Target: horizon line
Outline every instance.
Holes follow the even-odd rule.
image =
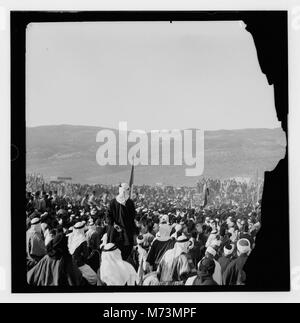
[[[170,129],[154,129],[150,130],[138,129],[127,129],[128,133],[130,131],[135,131],[137,132],[142,130],[146,132],[157,131],[170,130],[168,131],[175,130],[181,130],[179,131],[188,130],[198,130],[196,129],[207,131],[224,131],[245,130],[258,130],[256,129],[264,130],[268,130],[283,129],[281,128],[283,127],[280,126],[276,127],[257,127],[249,128],[251,127],[243,128],[235,128],[225,129],[227,128],[211,129],[191,128],[184,128],[180,129],[176,128]],[[45,127],[83,127],[96,128],[114,130],[118,130],[120,129],[116,128],[101,126],[90,125],[74,124],[66,124],[62,123],[64,124],[51,124],[47,125],[47,124],[43,125],[25,126],[26,129],[29,128],[31,129]]]

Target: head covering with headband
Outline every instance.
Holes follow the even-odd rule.
[[[166,214],[165,214],[161,216],[160,221],[161,224],[169,224],[169,216]]]
[[[36,217],[32,219],[30,223],[31,223],[31,231],[38,233],[42,233],[41,221],[40,218]]]
[[[167,250],[163,257],[161,261],[163,260],[167,263],[171,264],[174,260],[182,254],[187,254],[192,243],[185,235],[183,235],[176,239],[176,242],[173,248],[174,249],[171,249]]]
[[[101,257],[100,274],[101,280],[109,286],[114,285],[118,286],[131,285],[135,285],[138,280],[137,274],[132,265],[122,259],[120,248],[119,250],[116,245],[112,243],[108,243],[103,247]]]
[[[159,231],[156,236],[157,239],[161,241],[166,241],[170,239],[171,238],[170,235],[172,228],[170,225],[166,224],[160,224],[159,227]]]
[[[100,247],[101,250],[107,243],[108,237],[106,232],[102,237]]]
[[[213,275],[215,268],[215,263],[213,259],[208,258],[204,257],[200,262],[198,266],[200,273],[205,274]]]
[[[70,254],[73,255],[73,254],[77,248],[78,247],[85,241],[86,241],[85,232],[85,223],[83,220],[82,222],[78,222],[74,225],[73,230],[73,232],[69,235],[68,240],[68,246]]]

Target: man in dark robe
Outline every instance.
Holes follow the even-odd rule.
[[[205,254],[205,246],[207,239],[203,231],[204,231],[205,227],[203,229],[203,226],[201,222],[197,222],[196,225],[196,231],[197,233],[195,247],[197,247],[199,251],[200,255],[199,256],[200,259],[199,260],[203,258]]]
[[[213,286],[218,286],[217,282],[213,279],[213,274],[215,270],[215,263],[213,259],[205,257],[200,261],[199,266],[199,271],[197,275],[198,276],[192,277],[186,282],[186,285],[192,285]]]
[[[150,271],[156,271],[159,263],[162,258],[166,252],[168,250],[173,248],[175,244],[176,240],[170,236],[171,229],[172,227],[168,224],[161,224],[159,227],[159,231],[158,235],[153,241],[151,245],[150,249],[148,253],[147,260],[148,266]]]
[[[223,274],[223,284],[226,285],[241,285],[245,284],[246,276],[244,270],[243,272],[243,268],[247,260],[248,256],[248,255],[251,251],[250,243],[249,240],[243,238],[243,239],[238,240],[237,245],[237,251],[238,257],[229,264]]]
[[[96,224],[93,219],[90,219],[88,223],[88,231],[86,232],[86,236],[87,244],[89,249],[89,253],[90,253],[94,250],[99,249],[101,243],[101,239],[102,237],[100,234],[99,230],[97,230],[97,228]]]
[[[223,274],[225,271],[227,267],[233,259],[233,257],[234,245],[229,243],[228,243],[224,246],[223,250],[223,254],[218,260],[219,263],[221,267],[221,273]]]
[[[40,192],[38,191],[36,192],[35,193],[34,198],[32,203],[34,210],[35,210],[39,211],[41,206],[40,199]]]
[[[128,184],[124,183],[119,186],[119,194],[111,201],[108,216],[107,242],[116,244],[121,251],[122,256],[123,260],[127,260],[128,257],[131,253],[134,243],[134,237],[138,234],[138,230],[135,223],[135,218],[136,214],[134,202],[129,198],[129,188]]]
[[[58,233],[53,240],[51,240],[47,246],[47,253],[40,262],[35,265],[27,274],[27,281],[29,285],[40,286],[80,286],[83,282],[82,275],[77,266],[73,264],[72,257],[68,252],[67,239],[63,233]]]

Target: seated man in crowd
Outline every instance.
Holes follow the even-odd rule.
[[[31,220],[31,225],[29,229],[27,230],[26,235],[26,241],[27,263],[27,269],[29,270],[35,265],[43,258],[46,253],[46,249],[43,234],[42,235],[41,221],[40,223],[41,219],[36,217]]]
[[[47,253],[27,274],[27,278],[28,284],[36,286],[77,286],[84,285],[81,272],[78,268],[73,262],[72,258],[68,250],[67,239],[63,233],[59,233],[51,240],[47,246]]]
[[[180,281],[185,282],[188,277],[192,271],[193,264],[189,261],[189,259],[187,255],[191,247],[192,243],[186,236],[182,235],[175,240],[175,244],[173,248],[166,251],[158,265],[157,272],[157,276],[160,282],[178,282]]]

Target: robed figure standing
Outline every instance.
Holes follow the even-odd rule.
[[[123,260],[127,260],[131,252],[135,242],[135,238],[138,233],[138,230],[135,224],[135,218],[136,214],[134,202],[129,198],[130,189],[127,183],[122,183],[119,188],[119,194],[111,201],[109,210],[108,215],[108,225],[107,236],[108,238],[107,243],[114,243],[121,251],[122,256]]]

